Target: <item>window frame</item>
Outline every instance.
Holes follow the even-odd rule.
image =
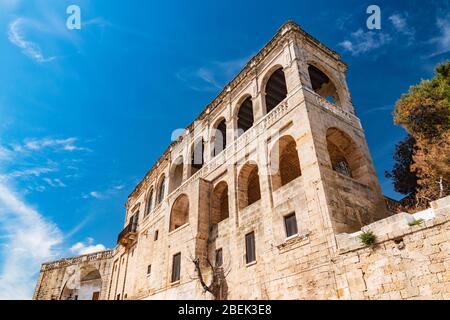
[[[223,265],[223,252],[222,248],[217,248],[215,252],[215,267],[222,267]]]
[[[291,212],[283,217],[285,233],[286,234],[286,238],[290,238],[294,237],[298,235],[298,226],[295,212]],[[294,227],[294,230],[290,230],[288,223],[292,223],[292,218],[294,222],[292,225],[289,225]],[[289,231],[293,231],[295,233],[290,234],[289,235]]]
[[[246,248],[245,256],[245,260],[247,265],[250,264],[255,263],[257,259],[256,258],[256,240],[255,233],[256,232],[252,231],[245,235],[245,250]]]
[[[181,252],[177,253],[172,256],[172,268],[171,279],[171,283],[176,283],[180,281],[181,275]],[[176,266],[178,266],[177,270],[176,271]]]

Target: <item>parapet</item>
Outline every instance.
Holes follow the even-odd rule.
[[[376,237],[375,245],[386,241],[399,239],[408,234],[412,233],[438,225],[442,224],[450,220],[450,196],[431,202],[431,207],[425,210],[412,214],[403,212],[375,222],[365,226],[360,231],[349,234],[347,233],[337,234],[336,237],[337,244],[340,254],[361,249],[366,246],[360,241],[360,235],[364,232],[372,231]],[[421,223],[414,224],[415,221],[421,221]]]

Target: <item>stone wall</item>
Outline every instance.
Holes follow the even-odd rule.
[[[405,213],[401,213],[374,223],[364,227],[363,231],[371,230],[377,237],[376,244],[372,247],[366,247],[361,243],[359,236],[362,231],[351,234],[343,234],[337,235],[337,240],[339,251],[334,263],[337,285],[337,296],[342,299],[450,299],[450,196],[433,203],[430,209],[412,215]],[[421,225],[409,226],[412,221],[423,219]]]
[[[99,291],[99,299],[107,299],[107,293],[109,289],[109,284],[112,259],[114,255],[114,250],[106,250],[106,251],[85,255],[64,259],[42,265],[40,273],[33,298],[36,300],[58,300],[71,298],[75,300],[75,296],[80,299],[92,299],[92,294],[94,289]],[[99,277],[95,279],[91,278],[92,273],[96,273]]]

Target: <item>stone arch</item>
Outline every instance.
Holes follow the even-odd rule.
[[[184,162],[183,160],[183,156],[179,156],[173,163],[170,170],[169,177],[169,193],[170,193],[176,189],[182,184],[183,180],[183,166]]]
[[[72,273],[66,281],[61,291],[60,300],[97,300],[100,298],[100,294],[102,287],[102,277],[99,271],[96,266],[90,265],[86,265],[79,268],[72,268]]]
[[[237,123],[236,124],[237,131],[236,136],[238,137],[245,132],[251,128],[254,124],[254,118],[253,103],[251,95],[245,95],[241,100],[237,107],[236,118]]]
[[[175,230],[180,227],[188,223],[189,221],[189,199],[187,195],[185,194],[181,194],[174,202],[172,206],[170,217],[170,221],[169,232]]]
[[[190,154],[189,169],[189,176],[191,176],[194,174],[203,167],[204,161],[204,142],[202,137],[192,144]]]
[[[213,130],[211,136],[211,142],[212,148],[211,153],[212,157],[216,156],[219,154],[226,148],[227,144],[227,129],[226,120],[223,116],[220,119],[215,122],[217,123],[213,126]]]
[[[339,129],[332,127],[327,130],[326,136],[328,153],[329,155],[331,168],[335,171],[356,180],[362,180],[364,176],[364,171],[365,161],[362,153],[351,137],[347,134]]]
[[[241,169],[239,173],[238,182],[238,199],[239,209],[243,209],[261,199],[261,194],[259,176],[258,168],[257,164],[248,162]]]
[[[153,209],[154,201],[154,192],[153,187],[151,187],[149,192],[148,192],[146,204],[145,216],[149,215]]]
[[[322,66],[314,62],[310,62],[308,65],[308,72],[312,88],[317,94],[321,96],[328,101],[338,106],[341,106],[341,100],[338,88],[336,85],[337,82],[328,74]]]
[[[163,200],[165,196],[165,183],[166,185],[165,179],[165,175],[163,174],[160,178],[158,183],[157,196],[157,204],[161,203]]]
[[[301,168],[295,139],[289,135],[285,135],[276,142],[272,148],[271,153],[271,163],[270,161],[272,176],[271,174],[272,187],[274,191],[301,176]]]
[[[277,106],[284,100],[286,99],[287,95],[287,90],[286,79],[284,71],[282,66],[277,66],[270,74],[268,77],[264,87],[264,98],[266,113],[267,114]]]
[[[216,224],[228,218],[229,216],[229,207],[228,188],[228,184],[224,181],[222,181],[217,184],[213,190],[212,196],[211,215],[211,223]]]

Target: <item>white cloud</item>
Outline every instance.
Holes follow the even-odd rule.
[[[0,0],[0,6],[4,8],[5,9],[13,9],[22,1],[20,0]]]
[[[95,191],[93,191],[89,193],[90,196],[97,199],[103,199],[105,198],[105,194],[104,196],[101,192]]]
[[[13,155],[12,151],[7,149],[0,145],[0,160],[11,160]]]
[[[450,14],[446,17],[438,17],[436,20],[436,25],[439,30],[439,35],[431,40],[431,42],[436,44],[437,46],[436,52],[435,52],[431,55],[434,56],[446,53],[450,51]]]
[[[380,31],[370,31],[364,32],[361,28],[356,31],[351,33],[350,40],[345,40],[339,44],[343,49],[350,52],[354,56],[358,56],[367,53],[383,46],[391,41],[391,37],[387,34]]]
[[[33,168],[18,170],[10,172],[10,173],[6,176],[15,178],[18,177],[24,177],[31,176],[38,177],[44,174],[56,171],[56,169],[54,168],[40,167],[37,167]]]
[[[234,60],[220,61],[215,61],[199,68],[185,69],[177,73],[176,76],[181,81],[188,83],[190,88],[197,91],[216,91],[222,89],[224,85],[244,67],[245,63],[249,60],[250,56],[246,56],[246,57]]]
[[[401,14],[394,14],[388,17],[389,20],[392,24],[395,30],[399,33],[406,35],[409,39],[409,40],[411,44],[415,37],[415,30],[412,26],[408,26],[407,17]]]
[[[24,147],[28,149],[33,151],[37,151],[46,148],[55,148],[60,149],[66,151],[76,151],[74,150],[83,151],[87,151],[90,149],[79,147],[75,145],[77,138],[71,137],[72,138],[60,139],[47,138],[37,139],[25,139]]]
[[[98,200],[103,200],[111,197],[118,194],[124,189],[125,185],[121,184],[120,185],[116,185],[102,191],[92,191],[86,194],[83,194],[81,197],[85,199],[94,198]]]
[[[9,24],[8,37],[11,43],[22,49],[23,53],[38,63],[42,63],[49,62],[55,59],[57,57],[45,57],[42,52],[40,47],[35,43],[31,41],[26,40],[21,30],[21,25],[26,21],[22,18],[18,18]]]
[[[2,181],[0,181],[0,228],[2,236],[6,239],[2,244],[2,249],[1,253],[3,262],[0,272],[0,299],[30,299],[33,293],[41,263],[52,260],[59,256],[60,252],[59,247],[62,242],[63,238],[62,234],[58,227],[51,222],[45,219],[39,212],[32,208],[17,196],[14,190],[13,190]]]
[[[48,178],[44,178],[43,180],[52,187],[56,187],[63,188],[67,186],[61,181],[61,180],[57,178],[53,179]]]
[[[92,238],[88,238],[87,237],[86,242],[79,242],[73,245],[70,249],[70,251],[74,254],[79,255],[83,255],[97,252],[106,250],[106,247],[102,244],[94,244],[94,239]]]

